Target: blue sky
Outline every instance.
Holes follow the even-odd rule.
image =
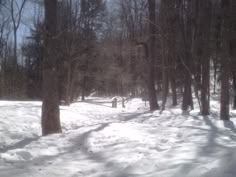
[[[30,35],[30,28],[34,27],[33,26],[33,24],[35,12],[37,13],[39,9],[39,7],[37,3],[34,3],[30,1],[28,1],[25,5],[25,7],[23,11],[23,15],[21,23],[18,30],[18,44],[21,44],[26,37]]]

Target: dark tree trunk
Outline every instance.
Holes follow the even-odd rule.
[[[166,58],[162,58],[162,68],[163,66],[162,71],[162,88],[163,86],[162,91],[163,92],[162,99],[162,108],[160,109],[165,110],[165,107],[166,103],[169,90],[169,80],[168,76],[167,65],[165,59],[166,61]]]
[[[229,112],[229,106],[230,98],[229,100],[230,80],[230,64],[229,47],[230,33],[230,0],[225,1],[223,0],[221,1],[222,5],[221,7],[222,19],[222,35],[221,37],[222,39],[221,63],[221,101],[220,114],[220,118],[223,120],[228,120],[230,119]]]
[[[86,84],[87,78],[85,75],[83,78],[82,89],[81,87],[82,91],[81,95],[82,94],[81,100],[84,101],[85,101],[85,96]]]
[[[185,48],[185,57],[183,62],[182,60],[182,62],[184,66],[184,80],[183,95],[182,110],[184,111],[188,111],[190,106],[191,110],[195,109],[194,108],[193,104],[192,91],[192,87],[191,89],[192,83],[192,77],[191,68],[192,68],[190,63],[191,59],[190,60],[191,56],[189,46],[187,46],[186,41],[187,43],[186,38],[183,39],[185,44],[184,46]]]
[[[156,36],[155,38],[156,33],[155,18],[156,20],[155,9],[155,0],[148,0],[149,10],[149,42],[148,63],[149,67],[148,76],[148,93],[150,108],[151,111],[159,109],[159,107],[157,101],[155,86],[155,56],[156,44],[155,46]]]
[[[232,1],[232,10],[231,8],[232,13],[231,18],[232,16],[231,24],[232,22],[232,30],[234,33],[234,35],[233,33],[231,37],[230,48],[230,53],[232,64],[231,64],[233,80],[233,87],[234,93],[233,108],[235,111],[236,107],[236,33],[235,35],[236,27],[236,2],[234,1]]]
[[[220,112],[220,116],[222,120],[229,120],[229,93],[230,85],[229,81],[230,77],[230,68],[229,59],[225,58],[223,59],[222,57],[222,63],[221,80],[221,103]]]
[[[66,79],[66,83],[65,92],[66,90],[65,97],[65,104],[69,106],[71,103],[72,102],[71,97],[71,80],[72,76],[71,65],[72,64],[68,63],[67,68],[67,74],[66,72],[67,76]]]
[[[184,86],[183,99],[182,106],[182,110],[184,111],[188,111],[190,106],[191,109],[193,109],[192,91],[191,88],[191,77],[189,73],[187,72],[186,71]]]
[[[60,119],[59,100],[58,76],[57,65],[58,60],[56,47],[57,43],[56,41],[57,35],[57,0],[44,0],[45,8],[45,29],[44,48],[43,71],[43,97],[42,114],[42,118],[41,122],[42,126],[42,135],[46,135],[54,133],[60,133],[61,131]]]
[[[177,99],[176,84],[175,77],[173,73],[172,72],[173,71],[169,71],[171,72],[170,77],[170,81],[172,94],[172,105],[175,106],[177,105]]]
[[[161,54],[162,52],[162,77],[163,95],[162,99],[163,103],[162,105],[162,109],[165,109],[165,106],[167,98],[169,91],[169,83],[170,83],[172,94],[172,102],[173,106],[177,105],[176,83],[175,82],[175,68],[176,46],[176,40],[177,26],[177,22],[176,1],[174,0],[163,0],[161,1],[160,12],[160,22],[161,26],[160,29],[162,49]]]
[[[148,86],[148,94],[149,102],[150,110],[153,111],[159,109],[159,107],[157,101],[156,94],[154,79],[154,72],[149,71],[151,72],[149,73]]]
[[[210,49],[209,45],[210,41],[211,25],[212,6],[210,0],[198,0],[197,3],[197,8],[196,12],[197,18],[197,28],[195,32],[196,34],[196,38],[195,40],[197,44],[193,46],[197,47],[196,51],[199,51],[195,54],[198,55],[200,59],[200,62],[201,72],[199,72],[199,75],[201,75],[200,89],[201,91],[201,105],[200,103],[201,109],[201,114],[205,116],[205,115],[209,115],[210,111],[210,83],[209,85],[210,79]]]
[[[193,1],[180,1],[182,2],[178,4],[180,13],[178,17],[182,43],[183,47],[182,48],[182,52],[179,57],[183,68],[183,73],[184,77],[183,84],[183,93],[182,110],[185,111],[189,110],[189,106],[192,110],[193,108],[192,91],[191,87],[192,85],[192,75],[193,77],[192,68],[192,64],[193,59],[192,52],[192,48],[193,42],[192,44],[193,30],[193,19],[192,15],[193,15],[192,11]]]
[[[216,94],[216,89],[217,75],[217,66],[216,61],[213,61],[214,73],[214,80],[213,89],[213,93]]]
[[[233,107],[234,111],[236,108],[236,73],[234,70],[232,76],[233,74],[233,86],[234,94]]]
[[[210,93],[209,88],[210,88],[209,84],[210,80],[209,79],[210,75],[209,71],[210,67],[210,63],[209,58],[204,58],[202,64],[202,77],[201,94],[201,105],[202,107],[201,112],[202,110],[201,114],[204,115],[209,115],[209,109],[210,107],[209,108],[210,100]]]
[[[17,68],[17,30],[15,26],[13,31],[14,35],[14,64],[13,62],[14,66],[15,71]]]

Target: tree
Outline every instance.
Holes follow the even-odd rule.
[[[60,133],[61,131],[60,119],[59,100],[58,70],[57,66],[58,62],[57,40],[58,36],[57,25],[57,0],[44,0],[45,8],[45,16],[44,47],[43,70],[43,94],[42,117],[42,135],[46,135],[54,133]]]
[[[25,41],[22,45],[22,54],[24,57],[24,64],[25,76],[28,81],[25,85],[26,85],[26,96],[31,99],[41,99],[42,97],[42,71],[43,51],[43,28],[42,22],[38,19],[36,19],[34,24],[34,28],[31,29],[30,36],[27,37],[27,41]]]
[[[151,111],[159,109],[159,104],[158,106],[157,100],[155,86],[155,57],[156,31],[155,20],[156,22],[156,14],[155,9],[156,5],[155,0],[148,0],[149,14],[149,38],[148,57],[148,66],[149,66],[147,82],[148,92],[148,96],[149,100],[150,108]]]
[[[167,97],[169,90],[169,83],[170,83],[172,94],[172,105],[175,106],[177,105],[176,81],[176,67],[175,69],[177,54],[176,50],[176,46],[177,24],[177,18],[176,1],[174,0],[162,0],[161,2],[160,9],[160,13],[159,18],[161,26],[160,25],[161,32],[160,30],[161,37],[160,42],[161,40],[161,45],[162,77],[162,85],[163,89],[162,104],[162,109],[165,109],[165,106]]]
[[[193,1],[181,0],[178,4],[178,20],[181,39],[180,46],[180,51],[178,55],[180,61],[183,69],[183,74],[184,78],[183,83],[183,93],[182,110],[185,111],[189,110],[189,106],[192,110],[193,109],[192,88],[191,89],[192,83],[193,74],[192,71],[192,62],[193,60],[191,51],[192,47],[192,36],[193,32],[192,9]]]
[[[230,45],[230,49],[229,53],[230,51],[231,62],[232,74],[233,84],[234,96],[233,105],[233,109],[236,109],[236,33],[235,35],[236,27],[236,2],[234,1],[232,1],[233,5],[232,3],[231,10],[231,22],[229,23],[233,24],[231,26],[232,29],[230,30],[235,33],[232,33],[231,38]]]
[[[193,26],[193,47],[192,47],[194,71],[195,94],[198,96],[199,89],[201,94],[199,99],[200,107],[200,111],[202,115],[208,115],[210,110],[210,105],[209,107],[210,101],[210,81],[209,83],[210,75],[210,58],[211,52],[210,47],[211,27],[212,5],[210,1],[208,0],[197,0],[194,5],[193,17],[194,21]]]
[[[230,23],[233,16],[230,16],[234,13],[233,9],[233,5],[235,5],[233,0],[222,0],[221,3],[221,17],[222,21],[221,26],[222,31],[221,32],[222,36],[221,37],[221,101],[220,114],[220,118],[223,120],[228,120],[230,119],[229,112],[229,102],[230,76],[230,64],[231,60],[230,55],[230,47],[231,37],[235,32],[232,28],[232,27],[231,23]]]
[[[15,66],[13,67],[17,67],[17,32],[21,22],[22,17],[23,9],[25,5],[27,0],[11,0],[10,3],[10,4],[8,8],[10,12],[10,14],[13,26],[14,43],[14,64]],[[21,2],[20,4],[18,3]]]

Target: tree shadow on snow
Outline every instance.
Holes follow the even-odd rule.
[[[139,122],[143,122],[147,120],[152,117],[154,116],[152,114],[148,115],[144,115],[151,112],[147,111],[144,111],[146,112],[138,113],[123,113],[119,114],[119,120],[127,122],[134,120],[137,120]]]
[[[28,145],[34,141],[36,141],[41,137],[29,137],[31,138],[26,138],[21,141],[18,142],[12,145],[2,148],[0,148],[0,153],[4,153],[10,150],[19,149],[23,148]]]
[[[227,177],[234,177],[236,173],[236,168],[231,166],[236,166],[236,158],[235,147],[231,147],[227,146],[227,143],[221,143],[217,142],[217,138],[224,136],[229,137],[231,142],[232,141],[236,142],[236,130],[233,122],[231,121],[223,121],[224,127],[227,129],[223,130],[222,130],[216,127],[212,122],[211,118],[213,119],[212,117],[204,116],[203,119],[206,125],[210,126],[210,130],[208,130],[207,137],[207,142],[203,145],[199,145],[195,156],[192,160],[186,161],[186,163],[179,164],[179,170],[172,176],[175,177],[180,177],[178,176],[187,177],[192,176],[191,171],[198,168],[203,168],[205,165],[202,161],[201,159],[205,159],[207,158],[215,160],[219,160],[218,170],[217,173],[215,168],[211,169],[211,167],[204,175],[205,177],[210,176],[219,177],[223,177],[221,176],[227,173],[228,174],[232,174]],[[222,159],[215,159],[215,156],[219,155],[219,153],[221,153],[220,157],[224,156],[223,157]],[[199,128],[199,132],[203,130]],[[228,167],[229,161],[231,165],[229,165]],[[197,127],[194,128],[198,129]],[[194,127],[189,127],[192,128]],[[210,162],[205,162],[208,163]]]
[[[86,101],[82,101],[86,103],[95,105],[100,106],[111,108],[112,108],[112,103],[112,102],[96,102],[92,100],[84,100]],[[106,104],[109,103],[111,106],[105,105],[103,104]]]
[[[95,133],[103,130],[111,124],[109,123],[104,123],[97,126],[97,127],[78,135],[78,136],[69,139],[69,141],[71,145],[63,149],[63,152],[59,153],[55,155],[46,155],[34,158],[28,161],[24,161],[20,162],[22,167],[26,170],[20,171],[17,173],[22,174],[26,171],[30,171],[31,168],[37,168],[37,165],[40,171],[44,171],[43,166],[47,167],[54,164],[55,160],[59,157],[63,158],[63,163],[66,167],[67,163],[67,159],[69,163],[73,158],[73,161],[83,162],[83,160],[85,160],[84,164],[88,163],[87,165],[89,166],[89,162],[94,162],[99,164],[103,166],[106,171],[113,174],[112,177],[125,177],[129,176],[127,172],[122,172],[122,168],[118,164],[114,164],[114,162],[107,159],[102,152],[92,152],[89,147],[88,141],[92,133]],[[33,141],[35,141],[40,137],[35,137],[37,138],[26,139],[10,147],[1,150],[1,153],[13,149],[18,148],[22,148]],[[89,174],[88,175],[86,171],[80,171],[81,168],[78,165],[78,172],[70,176],[70,177],[81,176],[81,174],[85,173],[84,176],[90,175],[95,173],[94,168],[93,170],[93,165],[91,165],[91,170],[89,170]],[[101,172],[101,169],[96,169],[97,172]],[[103,175],[101,175],[101,177],[106,177]]]

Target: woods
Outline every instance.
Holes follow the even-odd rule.
[[[10,1],[1,0],[0,5],[1,16],[0,29],[0,54],[1,64],[0,79],[0,95],[2,99],[35,99],[43,101],[42,116],[43,134],[61,132],[59,114],[59,104],[69,105],[80,98],[85,101],[87,96],[92,93],[109,96],[140,97],[149,101],[150,111],[166,109],[167,100],[171,98],[173,106],[181,105],[183,111],[189,111],[194,109],[194,99],[198,103],[200,115],[211,115],[210,105],[211,95],[221,94],[220,101],[221,105],[220,118],[224,120],[230,120],[229,110],[235,108],[236,93],[235,88],[236,34],[236,3],[232,0],[213,1],[209,0],[126,0],[114,0],[110,2],[99,0],[94,1],[90,0],[41,1],[37,2],[28,0]],[[19,37],[20,26],[24,23],[24,12],[27,5],[35,8],[30,29],[25,37]],[[230,97],[234,97],[233,106],[232,107]],[[41,12],[44,8],[45,15]]]
[[[0,176],[9,177],[43,176],[52,177],[222,177],[236,177],[236,26],[236,0],[0,0],[0,168]]]

